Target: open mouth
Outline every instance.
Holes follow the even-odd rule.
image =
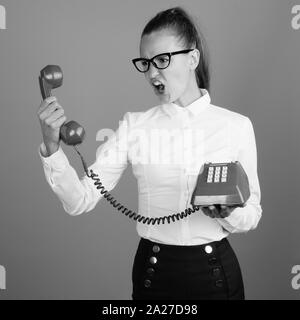
[[[159,81],[155,80],[157,81],[152,82],[152,84],[156,92],[160,94],[163,94],[165,90],[165,85]]]

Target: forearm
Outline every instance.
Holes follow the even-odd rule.
[[[100,197],[100,192],[96,192],[95,187],[88,182],[88,176],[80,180],[74,168],[70,165],[68,160],[61,148],[47,157],[47,151],[46,146],[42,143],[40,150],[40,155],[42,156],[46,155],[46,159],[43,159],[43,167],[46,179],[49,185],[61,202],[65,211],[71,215],[78,215],[84,212],[87,212],[93,209]]]
[[[41,143],[39,150],[40,158],[41,158],[46,178],[50,186],[62,203],[65,211],[71,215],[77,215],[92,210],[100,199],[104,196],[96,187],[93,180],[89,177],[85,176],[80,180],[76,172],[70,164],[60,145],[53,153],[49,152],[50,156],[47,157],[48,152],[44,143]],[[103,144],[98,148],[96,156],[96,161],[87,169],[95,172],[107,191],[111,191],[116,185],[120,179],[123,172],[127,166],[128,153],[127,146],[127,133],[130,113],[129,112],[124,115],[124,119],[121,123],[117,132],[113,135]]]
[[[231,233],[241,233],[249,231],[255,229],[261,217],[262,210],[260,204],[253,204],[247,203],[245,207],[239,208],[235,208],[228,217],[224,218],[219,218],[215,219],[222,225],[222,227]]]

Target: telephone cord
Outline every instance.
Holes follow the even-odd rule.
[[[161,221],[163,225],[167,220],[167,223],[175,222],[187,217],[196,211],[200,210],[200,206],[194,206],[194,204],[192,208],[187,208],[179,213],[173,214],[168,216],[158,217],[152,218],[154,217],[146,217],[128,209],[115,199],[104,187],[102,183],[98,177],[99,175],[92,170],[91,169],[89,174],[87,165],[83,157],[75,145],[73,147],[80,157],[85,171],[86,175],[94,181],[94,184],[98,190],[99,189],[101,194],[103,194],[105,199],[113,206],[118,209],[118,211],[122,210],[122,213],[134,220],[148,225],[152,223],[152,225],[156,224],[160,224]]]

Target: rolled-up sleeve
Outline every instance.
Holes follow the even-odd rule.
[[[54,153],[46,158],[46,149],[43,142],[39,147],[38,151],[42,162],[46,179],[51,188],[58,197],[62,204],[65,211],[71,215],[78,215],[85,212],[88,212],[95,208],[98,201],[103,198],[103,194],[96,187],[93,180],[86,175],[80,180],[75,170],[70,164],[66,155],[61,147]],[[120,179],[123,172],[126,168],[128,163],[128,142],[128,134],[130,122],[130,112],[126,112],[117,130],[112,134],[105,143],[98,148],[95,161],[88,169],[92,169],[94,173],[98,175],[98,177],[107,191],[112,190],[116,185]]]
[[[227,218],[220,218],[216,219],[229,233],[239,233],[248,231],[256,228],[261,217],[262,209],[260,204],[261,196],[259,181],[257,173],[257,151],[254,131],[253,126],[249,118],[245,117],[244,124],[241,131],[239,143],[238,160],[243,167],[248,177],[250,190],[250,196],[244,207],[236,207]]]

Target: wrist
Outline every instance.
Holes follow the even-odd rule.
[[[54,153],[59,149],[59,144],[55,143],[52,143],[44,142],[46,150],[46,157],[48,157],[52,155]]]

